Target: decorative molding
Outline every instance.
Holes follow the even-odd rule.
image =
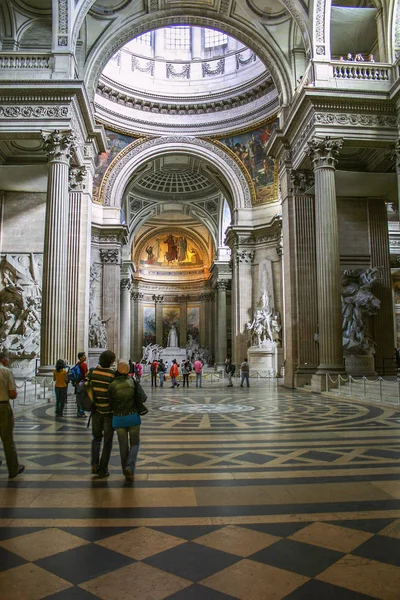
[[[397,5],[395,17],[395,23],[394,42],[394,46],[395,60],[397,60],[400,56],[400,3],[398,0]]]
[[[8,69],[29,70],[50,69],[50,63],[51,55],[37,55],[23,54],[17,53],[19,54],[0,55],[0,69]]]
[[[138,58],[137,57],[132,55],[131,60],[131,67],[132,71],[138,70],[139,72],[148,73],[153,77],[154,71],[155,60],[146,60],[146,62],[144,66],[141,65]]]
[[[394,148],[388,151],[386,155],[389,159],[393,165],[396,171],[396,172],[400,173],[400,140],[398,140]]]
[[[229,287],[229,281],[227,280],[219,280],[215,282],[215,286],[214,286],[217,291],[226,291]],[[202,299],[201,297],[198,299]]]
[[[153,295],[152,298],[156,305],[157,304],[162,304],[164,300],[164,296],[162,295]]]
[[[73,192],[76,191],[83,191],[85,188],[85,180],[87,173],[86,167],[82,166],[80,167],[71,167],[69,173],[69,190]]]
[[[64,131],[56,130],[49,134],[41,132],[41,136],[43,141],[43,147],[49,161],[56,160],[60,160],[69,161],[76,151],[77,150],[75,134],[70,131]]]
[[[135,291],[132,291],[131,294],[132,299],[137,302],[143,300],[144,295],[143,294],[143,293]]]
[[[9,106],[3,104],[0,108],[0,118],[8,118],[12,119],[19,118],[38,118],[36,119],[47,118],[51,119],[60,118],[66,118],[70,117],[70,106],[54,105],[54,106],[32,105],[15,105]]]
[[[68,30],[69,32],[68,23],[68,0],[58,0],[58,46],[63,47],[68,46]]]
[[[347,113],[330,113],[316,112],[314,115],[313,124],[318,125],[348,125],[352,127],[356,126],[363,127],[387,127],[392,128],[397,126],[397,119],[396,115],[380,114]]]
[[[112,264],[114,265],[119,264],[120,254],[119,249],[100,249],[100,254],[101,260],[103,264]]]
[[[244,58],[242,57],[242,53],[237,53],[236,56],[236,67],[237,71],[241,66],[244,66],[256,61],[257,57],[254,51],[253,53],[253,50],[248,58]]]
[[[308,142],[308,156],[310,156],[314,166],[314,169],[323,168],[335,168],[338,158],[339,152],[343,144],[343,139],[339,138],[333,139],[328,136],[324,138],[315,138]]]
[[[224,15],[227,15],[229,11],[230,4],[230,0],[220,0],[220,7],[219,12]]]
[[[325,44],[325,8],[326,0],[317,0],[315,10],[315,38],[317,46]],[[325,55],[325,47],[323,53]],[[322,55],[322,52],[317,53]]]
[[[166,77],[168,78],[172,78],[189,79],[190,77],[190,69],[191,65],[190,63],[184,64],[182,66],[182,70],[180,71],[176,71],[173,63],[166,63]]]
[[[223,57],[217,61],[217,64],[215,68],[211,68],[210,62],[203,62],[202,65],[202,76],[204,77],[208,76],[223,75],[225,71],[225,58]]]

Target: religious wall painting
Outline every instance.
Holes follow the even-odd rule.
[[[99,154],[96,159],[96,163],[95,172],[93,180],[93,198],[98,200],[101,183],[104,175],[108,167],[117,154],[134,141],[135,138],[108,130],[105,130],[107,141],[107,151]]]
[[[152,268],[151,270],[156,270],[161,267],[168,268],[181,268],[197,266],[203,266],[202,253],[197,242],[192,237],[177,231],[171,231],[169,234],[157,235],[148,240],[141,253],[139,261],[140,265]]]
[[[200,314],[200,307],[198,306],[187,307],[187,339],[190,340],[190,335],[194,341],[199,341]]]
[[[224,138],[219,140],[224,144],[237,156],[246,168],[255,186],[257,204],[269,202],[277,200],[277,171],[275,161],[267,155],[265,148],[272,133],[277,128],[277,119],[263,126],[248,132]]]
[[[143,306],[143,345],[154,344],[156,341],[156,326],[155,307],[154,305],[150,306]]]
[[[169,334],[172,327],[175,327],[177,333],[178,339],[178,345],[182,346],[180,338],[180,306],[163,306],[163,310],[162,314],[163,318],[163,341],[162,346],[167,348],[168,344]]]

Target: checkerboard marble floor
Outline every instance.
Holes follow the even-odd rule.
[[[198,390],[148,390],[150,412],[142,427],[141,446],[135,483],[126,487],[121,473],[116,439],[111,462],[111,478],[102,481],[90,474],[90,433],[84,420],[76,420],[72,396],[63,419],[54,419],[54,404],[44,404],[21,413],[16,420],[16,442],[21,461],[28,467],[22,477],[9,481],[3,465],[0,470],[0,600],[82,599],[125,600],[281,600],[367,599],[400,600],[400,411],[279,389],[274,383],[253,381],[249,390],[213,384]]]

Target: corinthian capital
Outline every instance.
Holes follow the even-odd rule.
[[[83,166],[79,167],[71,167],[69,173],[69,191],[82,191],[84,188],[84,182],[87,172],[86,167]]]
[[[120,283],[121,285],[121,290],[125,291],[123,290],[129,291],[131,288],[131,280],[128,278],[123,278]]]
[[[54,160],[64,160],[65,162],[69,162],[77,148],[75,135],[70,131],[64,131],[56,130],[49,134],[41,132],[41,136],[44,143],[44,149],[49,161]]]
[[[117,249],[101,249],[100,252],[101,261],[106,264],[118,264],[119,262],[119,250]]]
[[[229,285],[229,281],[227,280],[218,280],[215,284],[215,288],[218,290],[225,291],[228,289]]]
[[[394,166],[397,172],[398,171],[400,170],[400,140],[398,140],[394,148],[390,150],[387,154],[387,156]]]
[[[237,262],[240,263],[251,263],[253,260],[255,254],[254,251],[248,250],[238,250],[236,256]]]
[[[308,142],[308,156],[310,156],[314,166],[314,169],[326,167],[331,168],[335,168],[338,158],[339,152],[343,144],[343,139],[339,138],[333,139],[329,137],[322,138],[315,138]]]
[[[164,296],[162,295],[153,295],[152,298],[156,305],[157,304],[162,304],[164,299]]]
[[[299,194],[304,194],[310,188],[314,186],[315,180],[314,171],[292,171],[291,175],[291,179],[294,193]]]

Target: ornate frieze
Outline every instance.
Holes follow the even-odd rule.
[[[256,61],[257,57],[255,53],[251,52],[249,57],[248,58],[244,58],[241,53],[236,54],[236,67],[237,71],[241,66],[244,66]]]
[[[130,293],[133,300],[137,302],[143,300],[143,293],[135,291],[134,291]]]
[[[189,79],[190,77],[190,67],[191,67],[190,63],[184,64],[181,66],[181,70],[179,71],[177,70],[175,65],[172,63],[166,63],[166,77],[168,78],[172,78]]]
[[[164,296],[162,295],[156,295],[156,294],[152,296],[152,300],[156,303],[154,304],[162,304],[164,300]]]
[[[222,58],[217,61],[217,62],[215,67],[213,68],[209,62],[203,62],[202,65],[202,77],[220,75],[224,74],[225,70],[225,60],[226,59]]]
[[[328,136],[324,138],[315,138],[308,142],[308,154],[311,158],[315,169],[318,168],[335,168],[338,158],[339,152],[343,144],[343,139],[339,138],[333,139]]]
[[[64,131],[56,130],[49,134],[41,133],[41,138],[42,136],[44,150],[47,156],[49,161],[54,160],[64,160],[69,161],[76,151],[76,139],[74,134],[70,131]]]
[[[62,118],[68,118],[70,115],[70,110],[69,106],[55,105],[51,106],[35,105],[3,105],[0,108],[0,118],[18,119],[19,118],[34,118],[38,119],[47,118],[51,119]]]
[[[384,114],[343,113],[334,113],[316,112],[314,115],[313,124],[318,125],[345,125],[363,127],[396,127],[397,122],[396,115]]]
[[[68,46],[68,0],[58,0],[58,46],[63,47]]]
[[[138,72],[149,73],[152,77],[154,73],[154,67],[155,61],[151,60],[149,60],[145,61],[145,64],[141,64],[141,63],[137,57],[132,55],[131,63],[131,67],[132,71],[138,70],[136,71],[140,71]]]
[[[119,264],[120,254],[120,253],[119,249],[100,249],[100,254],[101,260],[103,264]]]
[[[83,166],[79,167],[71,167],[69,173],[69,191],[83,191],[85,188],[85,180],[87,172],[86,167]]]

